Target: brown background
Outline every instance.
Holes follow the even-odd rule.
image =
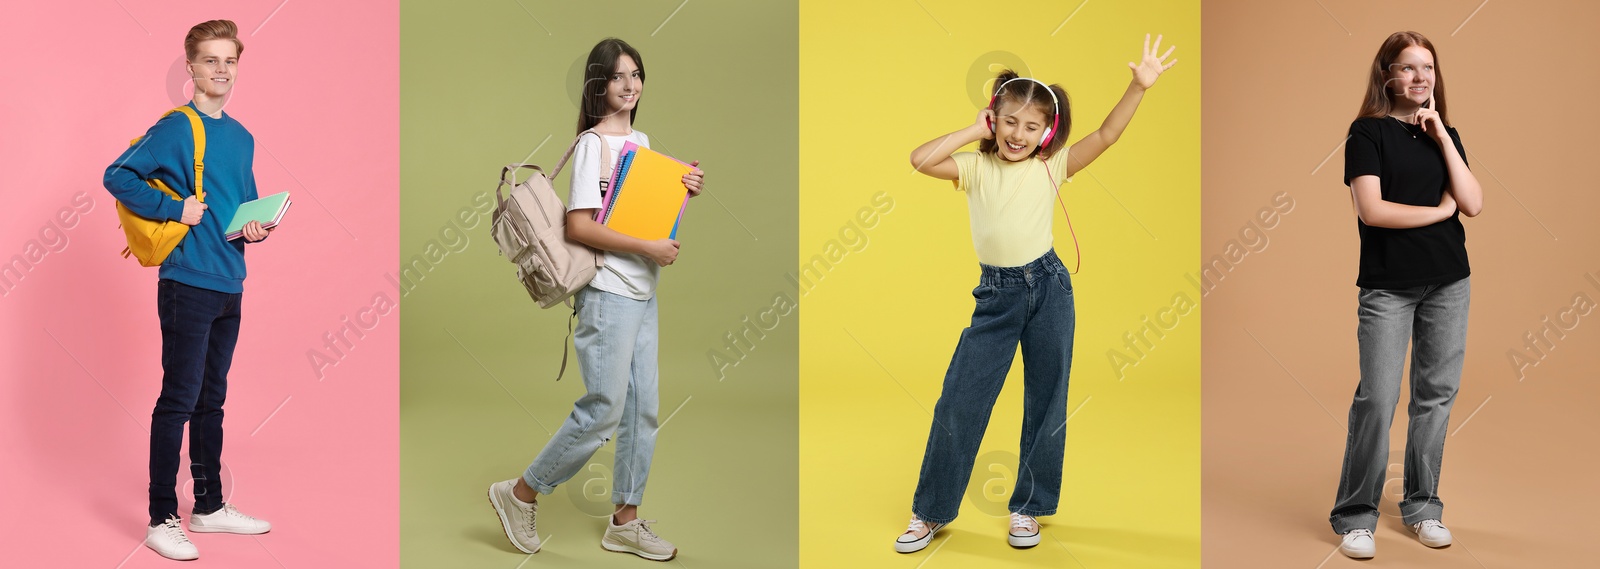
[[[1359,564],[1334,552],[1338,540],[1326,521],[1338,481],[1348,410],[1358,379],[1356,328],[1358,238],[1347,188],[1342,183],[1343,141],[1364,89],[1365,69],[1388,33],[1408,29],[1428,35],[1437,48],[1450,111],[1486,198],[1482,216],[1466,219],[1473,290],[1467,359],[1446,445],[1440,492],[1456,544],[1442,551],[1425,548],[1393,515],[1400,471],[1393,470],[1377,534],[1378,556],[1364,565],[1392,567],[1600,567],[1600,491],[1596,490],[1597,385],[1600,310],[1589,313],[1519,381],[1507,352],[1524,347],[1523,335],[1559,318],[1579,293],[1600,300],[1599,273],[1596,213],[1597,114],[1594,101],[1600,77],[1594,34],[1600,10],[1594,3],[1442,1],[1390,2],[1207,1],[1204,6],[1202,258],[1224,254],[1232,240],[1256,246],[1203,299],[1203,559],[1207,567],[1353,567]],[[1260,243],[1255,230],[1239,235],[1281,191],[1295,202]],[[1393,466],[1403,450],[1408,399],[1403,396],[1392,428]]]

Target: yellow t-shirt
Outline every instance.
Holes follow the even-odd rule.
[[[994,153],[961,152],[953,155],[960,172],[954,186],[967,194],[972,237],[978,258],[985,265],[1008,267],[1025,265],[1046,253],[1053,245],[1052,225],[1056,187],[1047,173],[1046,166],[1058,182],[1066,182],[1062,178],[1067,152],[1063,149],[1047,160],[1032,158],[1019,162],[1008,162]]]

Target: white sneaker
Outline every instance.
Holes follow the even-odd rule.
[[[180,520],[175,516],[170,516],[162,525],[147,527],[147,536],[144,541],[145,545],[163,557],[176,560],[193,560],[198,558],[198,550],[188,538],[184,531]]]
[[[1018,548],[1028,548],[1038,545],[1041,540],[1039,523],[1035,517],[1012,512],[1011,517],[1011,526],[1008,538],[1009,545]]]
[[[500,520],[505,533],[515,547],[522,552],[530,554],[537,553],[542,545],[536,531],[536,519],[537,503],[525,503],[515,498],[512,489],[518,479],[512,479],[492,484],[489,488],[488,497]]]
[[[270,531],[271,523],[241,513],[231,504],[225,503],[222,508],[209,514],[195,514],[190,517],[189,530],[198,533],[228,533],[248,535],[262,534]]]
[[[927,523],[913,515],[907,530],[896,540],[895,549],[898,553],[911,553],[922,550],[929,545],[933,536],[947,524],[939,523]]]
[[[1412,530],[1418,535],[1419,540],[1425,545],[1432,548],[1438,548],[1448,546],[1452,543],[1452,533],[1437,519],[1428,519],[1411,526]]]
[[[1363,528],[1352,530],[1344,534],[1339,550],[1348,557],[1355,559],[1368,559],[1375,556],[1375,543],[1372,531]]]
[[[619,526],[609,521],[601,542],[602,547],[609,551],[635,554],[646,559],[657,561],[669,561],[675,557],[677,550],[673,544],[659,537],[647,526],[655,520],[645,520],[637,518]]]

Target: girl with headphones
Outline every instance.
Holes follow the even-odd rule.
[[[1072,285],[1068,272],[1053,250],[1051,195],[1058,197],[1059,180],[1070,177],[1104,153],[1125,130],[1145,93],[1176,60],[1166,61],[1174,49],[1157,56],[1162,37],[1158,36],[1153,47],[1147,34],[1140,63],[1129,63],[1133,77],[1124,95],[1098,129],[1068,147],[1065,142],[1072,120],[1065,90],[1006,70],[996,78],[994,95],[973,124],[920,145],[909,157],[918,172],[951,182],[967,195],[974,246],[981,265],[971,324],[962,333],[944,381],[924,455],[909,528],[895,542],[896,551],[907,554],[925,548],[937,532],[955,519],[991,412],[1020,342],[1025,372],[1024,415],[1017,481],[1010,504],[1011,524],[1008,540],[1013,547],[1029,548],[1041,542],[1038,517],[1056,513],[1062,474],[1068,381],[1075,321]],[[952,152],[972,142],[979,142],[978,152]]]

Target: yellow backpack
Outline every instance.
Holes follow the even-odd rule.
[[[187,235],[190,227],[177,220],[158,221],[138,216],[118,201],[116,208],[128,245],[121,253],[124,258],[132,255],[145,267],[160,266],[170,253]],[[185,105],[164,113],[162,119],[174,112],[180,112],[187,116],[193,133],[194,143],[194,194],[199,202],[203,202],[203,160],[206,142],[204,127],[197,113],[190,107]],[[183,197],[156,178],[145,182],[175,200],[182,201]],[[137,144],[142,137],[130,140],[130,146]]]

